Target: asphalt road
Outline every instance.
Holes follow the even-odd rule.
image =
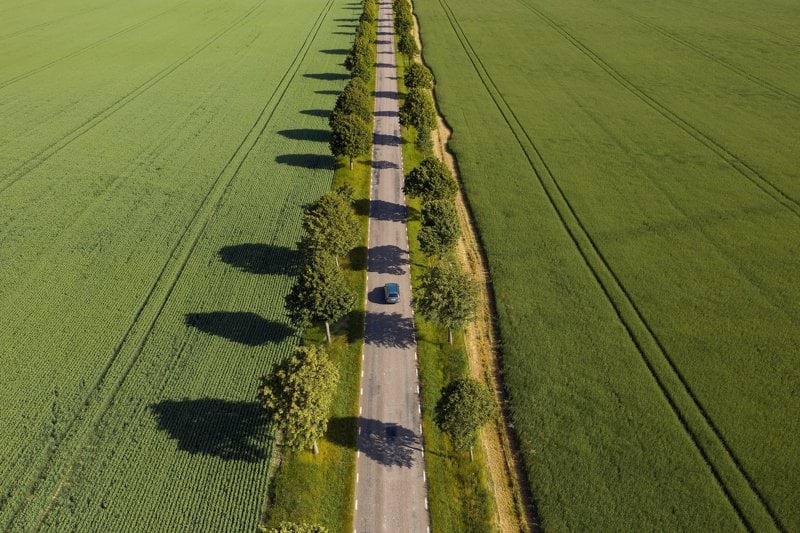
[[[380,5],[378,32],[378,59],[375,106],[373,159],[371,186],[367,297],[363,355],[358,445],[356,503],[354,526],[357,532],[427,532],[429,524],[422,444],[415,334],[412,312],[405,197],[402,191],[403,175],[400,130],[398,115],[398,93],[391,2],[383,0]],[[384,303],[383,287],[388,281],[400,284],[401,298],[399,304]]]

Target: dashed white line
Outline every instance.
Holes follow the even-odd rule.
[[[363,395],[363,386],[360,390],[360,395]]]
[[[418,411],[420,415],[421,413],[421,405],[418,404]]]
[[[356,499],[355,502],[355,510],[359,509],[358,508],[358,499]],[[427,508],[427,502],[426,504],[426,510]]]
[[[423,481],[426,482],[426,474],[424,470],[423,471]]]
[[[428,500],[426,496],[425,498],[425,508],[427,511],[428,507]]]
[[[359,481],[359,473],[357,473],[356,476],[356,483],[360,482]]]
[[[417,385],[416,388],[416,393],[418,396],[420,392],[419,388],[419,385]]]
[[[363,408],[361,405],[359,408],[359,415],[363,414],[362,413]]]

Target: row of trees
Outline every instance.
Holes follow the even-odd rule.
[[[353,206],[353,189],[347,184],[327,193],[305,209],[300,247],[303,258],[303,267],[285,302],[287,313],[292,323],[301,331],[313,323],[324,323],[327,342],[332,343],[331,324],[337,322],[355,307],[356,297],[344,277],[339,260],[354,248],[359,241],[360,227]],[[329,413],[339,379],[339,371],[322,346],[305,346],[297,348],[290,358],[274,368],[268,376],[262,379],[259,397],[281,435],[285,446],[296,450],[311,449],[315,455],[319,453],[317,442],[327,429]],[[362,0],[363,10],[352,47],[344,62],[352,77],[339,96],[329,119],[331,131],[330,150],[335,157],[348,157],[351,171],[354,159],[369,153],[372,145],[372,111],[370,83],[376,58],[378,0]],[[327,528],[314,524],[284,522],[272,529],[260,528],[271,533],[327,533]]]
[[[433,78],[431,72],[414,58],[419,52],[413,32],[414,22],[408,0],[394,0],[395,18],[395,30],[398,36],[398,51],[409,60],[403,79],[407,92],[400,114],[401,125],[416,129],[415,144],[426,156],[420,164],[405,176],[404,191],[408,196],[421,198],[421,228],[416,236],[421,250],[429,259],[430,267],[421,277],[414,301],[414,308],[428,320],[448,329],[448,343],[453,344],[453,331],[474,318],[477,304],[477,286],[453,256],[460,236],[460,226],[455,204],[458,187],[449,167],[432,154],[431,134],[437,123],[437,114],[432,98]],[[456,449],[469,449],[472,458],[472,447],[477,431],[495,415],[496,406],[493,394],[485,384],[470,378],[463,378],[452,382],[442,389],[440,398],[436,405],[434,420],[440,430],[447,434]]]
[[[365,0],[356,33],[353,45],[345,60],[345,66],[351,73],[351,79],[340,94],[329,120],[332,133],[330,143],[331,153],[336,157],[348,157],[351,171],[354,159],[369,154],[372,144],[372,112],[370,84],[374,65],[376,61],[376,52],[378,5],[376,0]]]

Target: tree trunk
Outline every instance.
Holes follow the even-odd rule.
[[[474,460],[473,447],[474,446],[470,445],[470,461],[473,462]]]
[[[329,321],[326,320],[325,322],[326,334],[327,340],[329,345],[332,344],[331,334],[330,329]]]
[[[353,170],[353,160],[352,156],[349,156],[349,158],[350,166],[349,164],[350,170]]]
[[[312,449],[312,451],[314,455],[318,455],[319,453],[318,444],[316,438],[313,442]]]
[[[453,343],[453,334],[452,329],[448,329],[448,334],[449,344],[452,345]]]

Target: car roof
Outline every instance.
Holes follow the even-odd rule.
[[[385,286],[387,290],[390,290],[399,291],[399,285],[396,283],[387,283]]]

